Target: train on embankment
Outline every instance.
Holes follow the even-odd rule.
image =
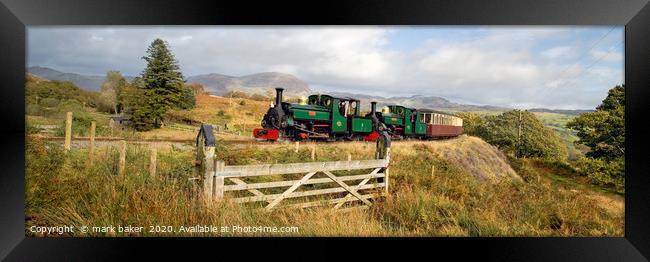
[[[388,105],[378,112],[376,108],[376,102],[371,102],[371,111],[362,116],[360,99],[346,97],[338,97],[322,94],[311,95],[302,103],[289,103],[283,101],[283,88],[276,88],[276,94],[275,101],[264,116],[260,128],[254,128],[253,137],[264,140],[290,140],[295,141],[308,140],[317,141],[364,140],[375,141],[385,130],[393,140],[406,139],[442,139],[456,137],[463,133],[463,123],[462,119],[451,114],[427,109],[417,109],[396,105]]]

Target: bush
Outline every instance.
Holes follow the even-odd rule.
[[[624,182],[625,166],[623,158],[609,161],[608,160],[582,157],[577,163],[576,166],[580,173],[588,177],[593,184],[612,188],[621,193],[625,193]]]
[[[45,98],[41,100],[39,104],[42,106],[47,107],[55,107],[59,105],[59,100],[55,98]]]
[[[41,110],[39,105],[37,104],[27,104],[26,109],[26,115],[32,115],[34,116],[41,115]]]
[[[521,157],[533,157],[551,160],[562,161],[566,160],[568,153],[566,147],[556,133],[544,126],[542,122],[533,114],[527,111],[520,112],[516,110],[513,110],[497,115],[480,116],[474,113],[460,113],[458,114],[463,120],[465,130],[467,134],[477,136],[489,143],[508,153]],[[521,132],[518,131],[521,124]]]

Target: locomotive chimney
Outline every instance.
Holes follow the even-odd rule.
[[[275,102],[276,106],[281,106],[282,98],[282,93],[284,89],[280,87],[277,87],[276,90],[276,100]]]
[[[376,106],[377,102],[373,101],[371,103],[371,112],[373,116],[375,115],[376,111]]]

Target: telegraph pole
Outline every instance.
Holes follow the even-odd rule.
[[[522,117],[521,110],[517,110],[519,111],[518,131],[518,138],[517,153],[517,157],[521,157],[521,139],[522,121]]]

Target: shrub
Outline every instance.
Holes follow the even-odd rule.
[[[625,189],[624,186],[624,178],[625,166],[623,158],[612,160],[608,160],[583,157],[577,162],[576,166],[580,173],[588,177],[593,184],[612,188],[619,192],[624,193]]]
[[[39,104],[42,106],[47,107],[54,107],[58,106],[59,102],[59,100],[55,98],[48,97],[41,100]]]

